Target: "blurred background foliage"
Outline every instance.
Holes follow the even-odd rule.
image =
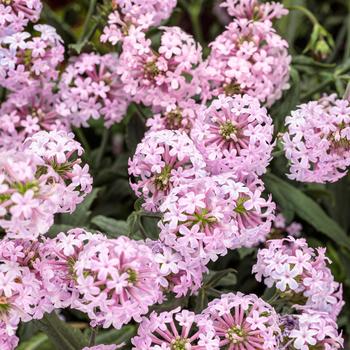
[[[74,130],[78,139],[86,149],[85,159],[91,167],[94,178],[94,190],[73,215],[60,215],[50,232],[51,236],[76,226],[105,232],[111,237],[128,234],[135,239],[156,238],[158,216],[143,212],[129,185],[127,170],[127,160],[133,154],[145,131],[145,119],[151,112],[142,106],[131,105],[124,120],[109,130],[104,129],[102,122],[93,121],[90,128]],[[300,103],[317,98],[323,93],[336,93],[340,96],[345,95],[350,77],[350,0],[284,0],[282,4],[295,9],[276,23],[277,30],[289,43],[293,58],[291,72],[290,90],[285,92],[283,98],[270,109],[275,125],[276,138],[283,131],[285,117]],[[303,184],[290,181],[285,177],[287,162],[277,141],[274,160],[264,180],[267,190],[273,194],[274,199],[289,222],[295,220],[303,224],[303,235],[312,246],[326,246],[328,255],[333,261],[331,267],[336,279],[344,284],[344,296],[347,303],[339,320],[346,339],[345,348],[349,350],[350,319],[350,175],[336,183],[328,185]],[[46,0],[41,21],[55,27],[64,40],[68,58],[83,52],[97,51],[103,53],[121,50],[119,46],[101,45],[99,38],[111,1],[83,0]],[[198,296],[177,300],[171,299],[157,309],[171,309],[178,305],[184,305],[195,310],[201,310],[210,298],[217,296],[218,290],[237,290],[263,295],[264,286],[257,283],[251,273],[251,267],[255,262],[256,248],[233,251],[210,266],[210,272]],[[206,56],[209,51],[208,44],[223,31],[230,18],[220,9],[216,0],[180,0],[172,16],[164,25],[179,26],[193,34],[202,45]],[[18,350],[51,350],[54,345],[57,349],[70,350],[65,344],[59,344],[57,334],[64,325],[53,313],[42,322],[32,322],[21,327],[20,331],[21,343]],[[78,312],[64,310],[62,315],[73,328],[68,329],[74,339],[79,328],[83,333],[78,335],[82,342],[88,342],[88,338],[95,338],[96,343],[116,343],[129,340],[135,331],[134,325],[128,325],[121,330],[99,331],[97,335],[90,331],[86,317]],[[159,41],[158,29],[152,29],[149,34],[155,44]],[[49,324],[53,325],[46,334],[40,333]]]

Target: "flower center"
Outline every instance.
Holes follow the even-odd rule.
[[[261,14],[259,6],[255,6],[253,10],[253,21],[259,21],[261,18]]]
[[[75,265],[76,261],[73,257],[69,257],[67,260],[68,270],[68,274],[69,276],[72,280],[76,281],[77,277],[75,271]]]
[[[243,214],[247,213],[247,209],[244,207],[244,203],[250,198],[248,197],[242,196],[244,197],[240,197],[237,199],[236,206],[234,210],[235,212],[239,214]]]
[[[26,67],[30,66],[30,65],[32,61],[32,50],[28,49],[27,48],[24,52],[23,60],[24,64]]]
[[[151,80],[152,79],[153,79],[159,75],[160,71],[156,64],[156,60],[155,60],[148,62],[145,64],[144,71],[146,77]]]
[[[233,96],[237,94],[240,94],[242,91],[239,84],[237,83],[232,82],[228,84],[225,84],[223,87],[224,92],[226,96]]]
[[[231,135],[236,134],[237,134],[237,130],[238,131],[236,127],[232,122],[229,121],[224,123],[220,126],[220,134],[224,139],[229,140],[231,139]]]
[[[33,108],[31,111],[31,115],[34,119],[36,117],[40,120],[44,119],[45,115],[45,113],[39,108]]]
[[[203,209],[201,212],[193,214],[194,218],[193,223],[196,224],[200,224],[201,228],[204,228],[205,226],[213,224],[217,222],[217,221],[216,217],[210,215],[209,211],[207,209]]]
[[[134,284],[136,283],[138,279],[137,272],[134,270],[130,268],[126,270],[128,271],[127,272],[129,276],[128,278],[128,282]]]
[[[0,3],[4,4],[5,5],[11,5],[13,0],[1,0]]]
[[[9,314],[11,307],[11,306],[6,297],[2,296],[0,298],[0,320],[4,317],[5,317]]]
[[[26,183],[21,183],[19,182],[14,184],[12,187],[16,189],[20,194],[24,194],[29,190],[33,190],[35,194],[39,189],[38,184],[36,181],[30,181]]]
[[[168,187],[171,175],[171,170],[172,170],[171,166],[167,164],[168,165],[165,165],[161,172],[155,178],[155,184],[156,188],[160,190],[164,190]]]
[[[171,350],[186,350],[186,346],[188,343],[188,339],[177,338],[171,342]]]
[[[246,334],[242,327],[237,325],[235,325],[230,328],[230,330],[229,328],[226,334],[226,338],[232,343],[230,344],[239,344],[244,342],[245,340]]]
[[[70,162],[67,162],[60,164],[54,160],[51,162],[51,166],[55,172],[61,176],[63,176],[70,172],[72,170],[73,166],[74,165]]]
[[[349,151],[350,149],[350,141],[348,138],[344,137],[338,138],[334,133],[330,133],[328,137],[328,139],[331,143],[335,151]],[[339,131],[337,132],[341,133],[342,130],[347,127],[347,126],[344,122],[339,125],[338,124]]]
[[[177,108],[177,109],[174,110],[166,114],[166,125],[167,129],[174,130],[180,129],[182,120],[182,115],[181,110]]]

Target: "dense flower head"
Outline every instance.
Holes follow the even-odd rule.
[[[170,104],[172,105],[179,101],[187,99],[195,95],[199,92],[199,79],[194,68],[201,63],[202,49],[191,36],[178,27],[162,27],[163,32],[160,41],[160,46],[157,51],[153,50],[151,46],[151,40],[146,38],[145,34],[141,32],[136,32],[125,40],[123,46],[123,51],[120,57],[120,64],[118,68],[122,81],[125,85],[124,89],[126,93],[131,95],[136,103],[141,102],[148,106],[152,105],[165,107]]]
[[[64,60],[64,48],[62,44],[62,40],[54,28],[48,25],[38,25],[33,26],[35,30],[33,36],[27,32],[21,32],[10,35],[0,39],[0,86],[16,91],[21,88],[26,88],[31,85],[37,84],[39,78],[47,81],[56,80],[58,77],[58,65]]]
[[[17,336],[13,335],[9,335],[7,331],[6,330],[6,325],[4,321],[0,321],[0,346],[2,350],[15,350],[18,344],[19,340]]]
[[[42,8],[42,4],[40,0],[2,0],[0,3],[0,38],[6,36],[22,31],[29,21],[34,22],[38,21]]]
[[[174,250],[172,247],[168,246],[159,240],[160,241],[147,241],[147,245],[151,248],[153,253],[155,262],[159,264],[160,278],[159,282],[162,289],[167,292],[170,291],[174,293],[177,298],[196,293],[201,288],[202,284],[203,276],[208,270],[203,262],[203,260],[198,257],[189,254],[187,250],[179,251]]]
[[[158,314],[153,311],[149,317],[144,317],[139,327],[137,336],[132,339],[133,350],[185,350],[189,349],[204,350],[219,350],[219,341],[215,334],[212,322],[201,317],[187,310],[183,310],[179,307],[171,311]]]
[[[41,301],[42,291],[40,282],[28,267],[23,267],[14,262],[5,261],[3,260],[0,265],[0,323],[5,322],[5,332],[9,337],[15,334],[17,326],[20,321],[26,322],[31,320],[34,318],[37,311],[36,309]]]
[[[40,131],[25,141],[25,147],[43,159],[58,176],[56,181],[60,183],[61,194],[60,203],[60,212],[73,212],[77,204],[81,203],[87,194],[91,192],[92,188],[92,178],[89,172],[89,167],[87,164],[83,165],[81,158],[83,150],[79,142],[74,140],[74,134],[63,131],[54,131],[48,132],[44,131]]]
[[[249,21],[245,19],[237,19],[230,23],[224,32],[220,35],[210,44],[211,48],[211,52],[207,60],[207,67],[201,73],[205,75],[204,79],[199,79],[203,83],[202,90],[202,97],[206,99],[225,93],[228,97],[239,93],[244,94],[244,93],[257,98],[260,102],[265,103],[270,106],[282,96],[282,92],[289,87],[288,83],[289,77],[289,67],[291,59],[287,51],[288,43],[277,34],[269,21],[261,22]]]
[[[35,267],[40,273],[41,278],[43,282],[43,288],[47,297],[55,308],[64,308],[73,305],[78,296],[78,292],[75,287],[76,281],[76,276],[74,270],[74,265],[78,259],[79,255],[84,249],[87,244],[91,245],[98,244],[107,238],[101,234],[93,234],[82,229],[70,229],[67,233],[61,232],[54,239],[46,238],[40,247],[39,252],[39,261],[37,261]]]
[[[288,343],[292,342],[293,349],[300,350],[311,350],[315,349],[334,350],[342,348],[344,341],[340,333],[339,334],[336,322],[325,313],[316,311],[309,310],[299,315],[295,315],[294,327],[286,333]]]
[[[100,55],[93,53],[85,53],[76,58],[66,69],[62,75],[59,86],[60,88],[60,102],[57,108],[60,114],[67,117],[73,126],[88,126],[88,121],[90,118],[95,119],[102,117],[107,127],[121,121],[127,109],[130,99],[127,94],[123,91],[123,85],[120,80],[117,70],[119,65],[118,57],[112,54]]]
[[[308,247],[305,239],[296,239],[288,236],[288,238],[268,241],[268,247],[259,250],[256,263],[253,268],[253,273],[255,273],[258,281],[264,280],[264,283],[269,287],[275,286],[280,292],[280,295],[285,301],[290,302],[292,306],[295,305],[298,310],[314,310],[328,313],[334,320],[339,314],[344,303],[342,297],[342,287],[334,278],[327,264],[329,260],[325,255],[325,249],[321,248],[315,249]]]
[[[220,6],[227,8],[228,14],[236,18],[242,18],[251,20],[255,21],[266,20],[271,20],[275,18],[280,18],[283,16],[288,14],[288,10],[284,8],[282,4],[274,2],[260,3],[260,0],[225,0]]]
[[[264,174],[271,159],[271,155],[273,147],[273,126],[271,117],[268,115],[266,109],[260,105],[259,100],[248,95],[235,95],[231,97],[227,97],[220,95],[218,99],[215,99],[207,109],[203,111],[194,125],[191,135],[196,145],[203,155],[212,173],[218,173],[226,171],[233,171],[237,174],[243,171],[248,172],[253,172],[259,175]]]
[[[133,319],[139,322],[140,316],[148,312],[148,308],[160,300],[161,296],[159,282],[159,265],[155,262],[151,249],[140,241],[134,241],[122,236],[116,239],[104,240],[96,244],[86,245],[75,263],[73,268],[76,278],[75,287],[79,293],[79,298],[73,306],[88,314],[94,326],[97,325],[107,328],[111,326],[118,329]]]
[[[112,11],[108,18],[108,24],[104,29],[101,39],[102,42],[109,42],[114,45],[130,34],[134,30],[146,31],[148,29],[152,26],[158,26],[161,22],[170,16],[177,3],[177,0],[169,0],[165,1],[159,0],[146,0],[148,1],[140,0],[112,0]]]
[[[129,173],[134,179],[131,185],[137,196],[141,197],[145,200],[144,207],[148,210],[155,211],[163,201],[172,188],[186,181],[192,180],[206,175],[205,167],[205,163],[202,156],[196,148],[192,141],[184,132],[167,130],[148,133],[137,147],[134,157],[129,160]]]
[[[15,148],[14,145],[18,143],[18,147],[28,137],[41,130],[51,131],[52,130],[67,130],[67,120],[60,115],[55,110],[55,106],[57,102],[57,94],[53,93],[53,85],[49,83],[34,85],[16,92],[10,92],[7,97],[6,101],[0,106],[0,147],[8,148]]]
[[[178,102],[173,105],[170,104],[165,107],[154,107],[154,115],[148,119],[146,124],[149,128],[149,132],[163,130],[165,129],[170,130],[177,130],[185,132],[189,134],[194,126],[198,121],[199,116],[204,106],[198,105],[192,98],[187,100],[182,100]]]
[[[159,208],[163,214],[163,218],[159,225],[161,229],[160,238],[165,244],[180,252],[186,251],[192,255],[200,257],[206,264],[210,260],[216,260],[219,255],[226,255],[228,249],[253,246],[265,239],[270,230],[275,205],[269,200],[267,201],[261,197],[261,193],[258,188],[253,191],[233,178],[229,176],[205,177],[174,188]]]
[[[315,182],[319,183],[334,182],[346,175],[347,169],[350,165],[350,108],[349,101],[337,98],[336,94],[325,96],[317,101],[312,101],[301,105],[286,118],[286,123],[288,130],[283,137],[285,153],[287,158],[290,162],[290,169],[289,178],[304,182]]]
[[[237,293],[222,294],[221,298],[213,300],[203,312],[213,323],[216,334],[220,340],[220,349],[241,350],[262,349],[266,350],[279,349],[281,334],[278,316],[274,309],[268,304],[254,294],[246,295],[239,292]]]
[[[0,151],[0,225],[10,238],[25,238],[32,239],[41,234],[45,234],[53,223],[54,214],[60,212],[72,212],[75,208],[91,190],[92,179],[89,173],[87,164],[83,167],[80,165],[81,161],[79,157],[82,153],[81,145],[73,140],[73,136],[64,132],[50,132],[42,131],[25,140],[20,150]]]

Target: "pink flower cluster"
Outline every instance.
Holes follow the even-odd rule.
[[[284,8],[282,4],[274,2],[270,3],[260,3],[256,0],[226,0],[220,5],[226,8],[229,15],[236,18],[243,18],[255,21],[264,20],[271,20],[275,18],[280,18],[288,14],[288,10]]]
[[[147,241],[147,245],[152,249],[155,261],[159,264],[160,277],[159,282],[163,290],[171,292],[175,294],[177,298],[196,293],[200,288],[202,283],[203,275],[208,272],[208,270],[200,258],[200,257],[189,254],[185,251],[179,252],[168,246],[159,240],[160,241]]]
[[[13,146],[17,143],[19,148],[25,139],[33,135],[40,130],[52,131],[59,130],[64,130],[68,131],[68,120],[54,110],[57,102],[57,95],[53,91],[54,87],[52,83],[46,82],[33,85],[8,94],[7,98],[0,107],[0,147],[7,149],[16,148]]]
[[[102,42],[109,42],[113,45],[115,45],[129,35],[134,35],[134,31],[145,31],[152,26],[157,26],[164,20],[170,16],[177,3],[177,0],[169,0],[165,1],[157,0],[149,0],[145,1],[141,0],[112,0],[112,11],[109,15],[108,20],[108,24],[104,29],[101,39]]]
[[[123,91],[123,85],[117,72],[119,65],[118,57],[112,54],[101,55],[93,54],[82,54],[70,64],[62,75],[59,85],[59,101],[57,107],[57,111],[63,116],[69,118],[71,124],[75,126],[87,126],[89,118],[98,119],[102,116],[107,127],[113,124],[121,121],[127,109],[130,99],[127,94]]]
[[[288,343],[293,345],[294,348],[298,350],[309,350],[317,348],[328,350],[334,350],[343,348],[344,342],[341,335],[338,332],[336,322],[326,313],[310,310],[308,310],[300,315],[295,316],[295,327],[290,331],[286,331],[285,334],[290,339]]]
[[[315,182],[319,183],[334,182],[346,175],[347,169],[350,165],[350,108],[349,101],[341,99],[337,99],[337,95],[323,96],[319,101],[312,101],[301,105],[286,118],[286,123],[288,130],[283,137],[285,153],[287,158],[290,162],[290,173],[287,175],[292,179],[305,182]]]
[[[257,99],[248,95],[235,95],[231,97],[227,97],[220,95],[198,118],[192,130],[191,135],[198,148],[204,156],[213,173],[220,173],[226,171],[233,171],[238,174],[243,172],[254,173],[258,175],[264,174],[271,159],[271,153],[274,145],[272,140],[273,134],[273,130],[272,119],[267,113],[266,109],[262,107]]]
[[[12,338],[20,321],[26,321],[42,318],[45,312],[50,312],[55,309],[69,307],[85,312],[90,317],[92,326],[114,327],[118,329],[133,318],[140,321],[140,315],[147,313],[149,307],[161,299],[161,292],[159,286],[159,265],[155,262],[152,250],[142,242],[133,241],[123,236],[116,239],[107,239],[103,234],[93,234],[80,229],[72,229],[67,234],[61,233],[54,239],[46,238],[42,242],[36,241],[3,239],[0,243],[0,312],[1,330],[8,345],[16,341]]]
[[[34,26],[35,31],[35,35],[31,36],[28,32],[17,32],[11,35],[0,38],[0,85],[8,89],[15,91],[20,89],[37,83],[40,78],[46,81],[54,80],[58,78],[58,65],[64,60],[64,48],[62,44],[62,39],[59,37],[54,28],[48,25],[40,25],[38,24]]]
[[[264,240],[270,231],[275,205],[269,200],[262,199],[260,188],[250,189],[230,176],[216,176],[198,179],[173,189],[159,209],[163,214],[163,218],[160,224],[160,240],[177,251],[200,257],[205,265],[211,260],[216,260],[219,255],[227,255],[227,250],[244,246],[252,246]]]
[[[40,0],[5,0],[0,3],[0,38],[18,32],[22,31],[29,21],[34,22],[38,21],[42,9],[42,5]]]
[[[202,156],[195,146],[193,142],[186,134],[179,131],[161,130],[163,131],[153,132],[148,134],[137,147],[134,157],[129,162],[129,174],[133,176],[134,180],[131,185],[136,194],[143,197],[145,201],[144,207],[148,210],[154,211],[158,209],[160,205],[173,187],[177,186],[183,182],[195,179],[206,175],[205,167],[206,165]]]
[[[282,96],[282,91],[288,88],[290,57],[287,50],[288,46],[287,42],[278,35],[273,28],[271,22],[267,20],[263,21],[250,21],[245,18],[239,18],[230,23],[227,27],[225,32],[220,35],[210,44],[211,48],[211,52],[206,63],[206,68],[203,73],[207,78],[200,80],[205,84],[202,88],[202,98],[207,99],[223,93],[229,96],[241,93],[245,93],[260,100],[270,106]]]
[[[265,284],[269,287],[275,285],[277,289],[281,291],[284,298],[291,298],[294,302],[311,309],[319,311],[327,312],[335,319],[339,313],[343,304],[341,297],[342,293],[341,285],[335,281],[331,272],[327,265],[329,261],[325,256],[325,248],[314,249],[309,247],[304,239],[297,239],[290,237],[285,239],[268,241],[268,247],[264,249],[259,250],[256,264],[253,268],[253,273],[255,273],[258,281],[264,280]]]
[[[92,189],[92,179],[89,173],[88,165],[81,166],[81,156],[83,151],[79,143],[74,140],[72,135],[62,131],[41,131],[26,139],[19,150],[0,150],[0,225],[6,232],[9,238],[20,237],[33,240],[41,234],[45,234],[53,223],[54,214],[61,212],[73,212],[75,208]]]
[[[118,329],[132,319],[139,321],[141,315],[147,313],[149,307],[161,299],[161,293],[158,286],[158,267],[150,248],[140,242],[134,241],[122,236],[115,240],[104,240],[85,246],[74,265],[75,287],[79,294],[79,298],[75,301],[74,306],[83,312],[87,313],[93,324],[107,328],[111,326]]]
[[[217,350],[225,348],[232,350],[271,349],[279,349],[281,334],[278,316],[273,308],[255,295],[247,295],[230,293],[222,295],[220,299],[214,299],[201,314],[196,315],[192,312],[178,308],[169,312],[164,312],[158,315],[154,312],[148,317],[144,317],[139,327],[138,334],[132,341],[135,350],[146,350],[169,349],[184,350],[188,349],[209,350]]]
[[[203,106],[199,105],[192,99],[187,99],[185,100],[181,100],[175,103],[174,105],[170,104],[165,107],[155,106],[154,109],[154,113],[151,118],[148,118],[146,124],[149,128],[150,132],[154,131],[167,130],[178,130],[190,134],[192,129],[198,121],[198,119],[202,112]]]
[[[324,349],[336,349],[341,348],[342,340],[337,330],[336,319],[339,314],[344,303],[342,299],[342,286],[336,282],[327,264],[330,260],[325,257],[325,248],[314,249],[309,247],[304,239],[297,239],[290,237],[285,239],[268,241],[267,248],[259,250],[256,265],[252,268],[258,281],[264,280],[265,284],[269,287],[275,286],[279,297],[295,310],[296,315],[290,315],[293,321],[287,335],[293,343],[295,348],[303,350],[313,349],[313,346],[320,347],[324,345]],[[283,321],[288,325],[288,317]]]
[[[170,105],[175,106],[176,102],[182,101],[192,97],[200,92],[200,83],[198,70],[193,69],[202,63],[202,50],[199,44],[188,34],[178,27],[162,27],[162,32],[159,50],[154,51],[151,46],[151,40],[146,38],[146,35],[142,32],[136,32],[124,40],[123,46],[123,50],[120,56],[120,63],[118,69],[121,79],[124,84],[124,91],[133,97],[133,101],[147,105],[166,107]]]

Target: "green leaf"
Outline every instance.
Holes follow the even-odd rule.
[[[221,280],[225,278],[228,274],[232,274],[236,272],[236,270],[232,268],[228,268],[230,269],[226,269],[219,271],[210,271],[208,275],[206,275],[205,280],[203,287],[204,288],[211,288],[220,285]]]
[[[55,312],[50,313],[52,314],[45,314],[42,320],[36,321],[38,328],[44,332],[53,343],[57,350],[80,350],[84,347],[88,345],[88,341],[81,331],[73,328],[59,318]]]
[[[300,77],[298,71],[292,67],[290,73],[290,77],[291,79],[290,84],[291,86],[289,90],[284,93],[283,98],[272,107],[270,111],[272,116],[274,120],[275,128],[275,133],[283,131],[284,125],[284,121],[286,116],[290,115],[290,112],[295,109],[295,108],[299,102],[300,96]]]
[[[199,313],[206,307],[208,303],[208,297],[205,288],[201,288],[199,292],[197,297],[196,298],[195,310],[193,310],[197,313]]]
[[[62,232],[66,232],[70,230],[71,229],[75,228],[75,226],[64,224],[54,224],[49,230],[47,236],[48,234],[48,237],[52,238],[56,237],[58,233]]]
[[[50,349],[50,345],[48,341],[48,337],[46,334],[40,333],[31,338],[31,339],[22,343],[21,344],[17,349],[18,350],[37,350]]]
[[[132,117],[127,126],[126,141],[126,143],[131,154],[134,154],[137,146],[139,144],[143,137],[146,129],[145,127],[145,123],[140,114],[136,113],[132,116]]]
[[[316,68],[321,68],[328,69],[336,67],[336,64],[330,63],[332,64],[328,63],[319,62],[315,60],[311,57],[302,55],[298,55],[293,57],[293,62],[292,60],[293,65],[297,65],[308,66]]]
[[[327,215],[325,211],[316,202],[306,195],[300,190],[283,180],[270,173],[264,177],[264,180],[267,190],[271,192],[274,198],[282,208],[286,205],[290,208],[292,207],[298,216],[307,222],[320,232],[327,236],[338,244],[345,247],[350,248],[350,239],[339,225]]]
[[[119,344],[124,343],[122,342],[128,343],[132,337],[136,334],[136,327],[132,325],[128,325],[121,328],[123,329],[117,330],[115,329],[104,332],[100,334],[96,337],[96,344]]]
[[[94,188],[90,194],[86,196],[86,197],[82,203],[78,205],[76,209],[73,214],[66,214],[62,215],[62,223],[68,225],[70,225],[74,227],[84,226],[88,226],[89,220],[91,213],[90,209],[92,205],[92,204],[97,197],[98,193],[100,189],[98,188]]]
[[[127,235],[128,231],[128,225],[126,221],[118,220],[100,215],[97,216],[93,218],[92,217],[91,223],[98,227],[104,233],[111,237],[117,237],[123,235]]]

